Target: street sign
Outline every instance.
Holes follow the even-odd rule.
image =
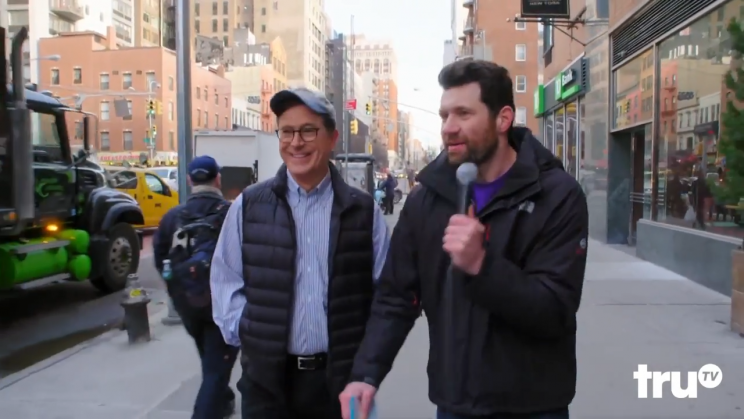
[[[347,100],[345,104],[345,110],[356,110],[357,108],[357,100],[355,99],[349,99],[351,100]]]
[[[570,0],[521,0],[521,18],[543,18],[566,19],[570,19]]]

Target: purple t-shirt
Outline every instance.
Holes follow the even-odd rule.
[[[477,213],[487,205],[490,201],[499,191],[504,185],[508,172],[507,172],[492,182],[488,183],[473,183],[473,199],[475,206],[475,213]]]

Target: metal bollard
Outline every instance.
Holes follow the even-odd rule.
[[[124,326],[127,332],[130,344],[145,342],[150,342],[151,336],[149,322],[148,305],[151,300],[140,284],[137,274],[130,274],[128,277],[123,299],[121,305],[124,309]]]
[[[167,306],[168,310],[168,313],[166,317],[162,319],[162,324],[169,326],[180,325],[182,324],[182,320],[177,312],[174,307],[173,302],[169,297]]]

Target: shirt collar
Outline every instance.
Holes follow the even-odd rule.
[[[323,194],[331,187],[331,177],[330,170],[323,180],[313,189],[310,191],[305,191],[295,180],[292,176],[288,169],[287,171],[288,181],[288,187],[289,191],[294,193],[301,194],[311,194],[317,191],[319,194]]]

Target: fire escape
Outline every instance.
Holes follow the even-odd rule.
[[[468,11],[468,15],[463,26],[463,32],[459,38],[462,42],[459,49],[457,59],[469,58],[473,58],[473,47],[475,42],[474,38],[475,30],[475,0],[463,0],[463,5]]]

